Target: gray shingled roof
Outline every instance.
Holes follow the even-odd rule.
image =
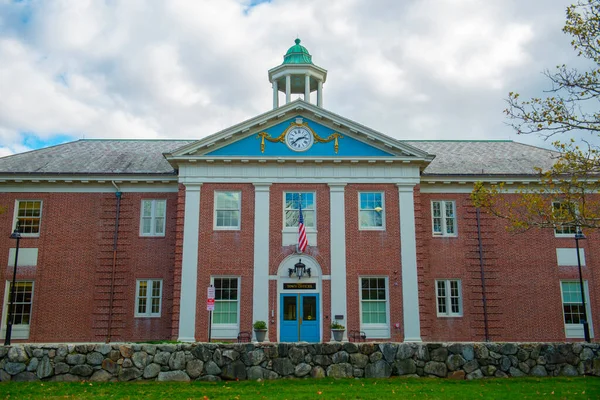
[[[174,170],[163,156],[162,152],[170,152],[194,141],[170,140],[80,140],[42,149],[0,158],[0,173],[81,174],[173,174]]]
[[[163,158],[163,154],[194,142],[183,140],[80,140],[64,144],[33,151],[0,158],[0,174],[37,174],[174,174],[173,167]],[[424,172],[427,175],[479,175],[483,174],[502,175],[524,175],[534,173],[533,167],[549,168],[552,163],[552,152],[548,150],[510,141],[406,141],[405,143],[437,156]]]
[[[434,160],[424,171],[424,175],[519,175],[536,174],[533,168],[538,167],[546,170],[551,167],[558,153],[545,149],[511,141],[406,141],[404,142],[436,156]]]

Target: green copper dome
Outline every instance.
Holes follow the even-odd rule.
[[[290,47],[286,54],[285,53],[283,64],[312,64],[312,57],[308,51],[305,47],[300,45],[301,40],[297,38],[294,46]]]

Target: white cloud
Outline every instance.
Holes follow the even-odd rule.
[[[453,139],[504,139],[515,134],[503,124],[504,99],[508,90],[540,90],[545,83],[539,70],[574,58],[561,32],[567,0],[544,0],[491,2],[482,0],[350,0],[275,0],[248,9],[249,0],[181,0],[125,1],[62,0],[49,2],[0,2],[0,32],[0,155],[24,150],[20,132],[32,132],[47,140],[57,134],[91,138],[200,138],[271,109],[271,91],[266,71],[282,62],[282,56],[298,34],[313,56],[314,63],[328,69],[324,107],[398,138]],[[534,143],[537,138],[517,138]]]

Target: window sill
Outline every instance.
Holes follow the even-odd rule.
[[[457,234],[453,235],[439,235],[433,234],[432,237],[437,238],[457,238],[458,236]]]
[[[213,231],[219,232],[223,231],[227,232],[228,231],[241,231],[241,228],[239,227],[213,227]]]
[[[133,317],[138,318],[159,318],[162,316],[160,315],[137,315],[137,314]]]
[[[446,318],[444,319],[453,318],[462,318],[463,316],[463,314],[448,315],[446,314],[437,314],[437,317],[440,318]]]
[[[142,238],[157,239],[161,239],[166,238],[166,235],[140,235],[137,237]]]

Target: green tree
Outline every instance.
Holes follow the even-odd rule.
[[[539,183],[510,189],[503,184],[489,185],[480,182],[476,184],[471,196],[475,206],[484,208],[493,214],[507,220],[509,228],[516,231],[523,231],[534,227],[541,228],[571,227],[600,228],[600,201],[597,194],[600,188],[600,149],[586,141],[577,144],[573,139],[565,143],[558,141],[554,142],[556,161],[551,169],[546,171],[538,169]],[[510,92],[507,100],[508,106],[505,112],[510,121],[510,125],[520,134],[538,134],[548,138],[554,135],[585,132],[595,135],[600,134],[600,13],[600,0],[588,0],[569,6],[566,11],[566,23],[562,31],[572,36],[571,44],[578,56],[586,59],[592,65],[588,71],[583,71],[563,65],[557,66],[555,71],[544,71],[551,84],[551,88],[545,97],[536,97],[522,101],[518,93]]]

